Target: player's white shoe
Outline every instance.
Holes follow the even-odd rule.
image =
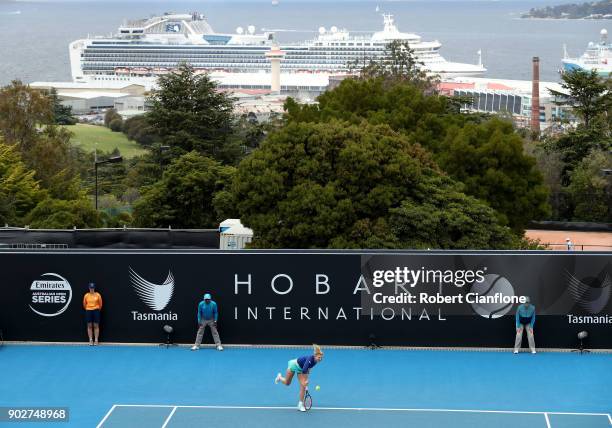
[[[281,373],[278,373],[274,381],[275,384],[278,384],[280,381],[282,377]]]
[[[217,348],[218,351],[223,351],[223,347],[220,345],[218,345]]]
[[[304,406],[303,402],[300,401],[298,404],[298,410],[302,412],[305,412],[306,410]]]
[[[536,354],[536,351],[534,350],[531,351],[532,354]]]
[[[200,348],[196,345],[195,345],[191,347],[191,350],[194,351],[198,350]]]
[[[514,354],[518,354],[518,350],[514,350],[513,352]]]

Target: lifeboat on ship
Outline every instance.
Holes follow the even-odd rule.
[[[138,67],[132,69],[132,73],[136,75],[146,75],[150,73],[150,69],[145,67]]]
[[[167,68],[163,67],[156,67],[152,69],[152,73],[158,75],[164,75],[169,73],[171,71]]]

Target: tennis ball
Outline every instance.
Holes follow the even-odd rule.
[[[318,390],[316,391],[320,390],[320,386],[318,384],[315,388],[315,390]]]
[[[482,296],[492,296],[496,293],[500,293],[505,296],[514,296],[514,288],[510,282],[505,278],[499,275],[493,274],[484,275],[484,281],[473,283],[470,291],[473,293],[477,293]],[[499,302],[501,303],[473,303],[471,304],[474,311],[481,316],[485,318],[498,318],[509,312],[512,308],[513,304],[506,304]]]

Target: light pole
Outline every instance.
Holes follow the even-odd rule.
[[[113,156],[106,160],[98,161],[96,156],[96,160],[94,161],[95,181],[95,206],[96,212],[98,209],[98,166],[102,164],[111,163],[117,163],[122,162],[123,158],[119,155],[120,156]]]
[[[610,211],[610,203],[612,196],[610,190],[612,190],[612,169],[610,168],[604,168],[606,169],[601,169],[601,173],[604,178],[608,179],[609,182],[606,187],[607,199],[607,201],[609,209],[608,211],[608,215],[612,213],[612,211]],[[610,153],[612,153],[612,150],[610,150]]]

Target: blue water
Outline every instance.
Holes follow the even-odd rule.
[[[418,33],[426,40],[437,39],[443,43],[441,54],[449,60],[476,63],[478,49],[482,50],[488,77],[528,79],[531,71],[531,58],[538,55],[541,59],[541,75],[543,80],[557,80],[562,54],[562,44],[566,43],[570,54],[576,56],[584,51],[588,42],[597,40],[601,29],[608,25],[607,21],[571,20],[520,20],[518,16],[532,7],[547,4],[539,0],[521,1],[332,1],[281,0],[280,6],[273,7],[269,0],[235,1],[152,1],[148,0],[108,1],[0,1],[0,84],[5,84],[15,77],[27,82],[39,80],[70,80],[68,43],[89,34],[113,34],[124,19],[135,19],[170,11],[180,12],[199,11],[207,15],[212,26],[217,32],[232,32],[239,26],[255,25],[259,29],[299,30],[278,33],[276,37],[282,41],[297,41],[313,38],[319,26],[330,27],[334,25],[357,31],[376,31],[382,28],[382,19],[375,9],[378,4],[381,12],[394,13],[400,31]]]

